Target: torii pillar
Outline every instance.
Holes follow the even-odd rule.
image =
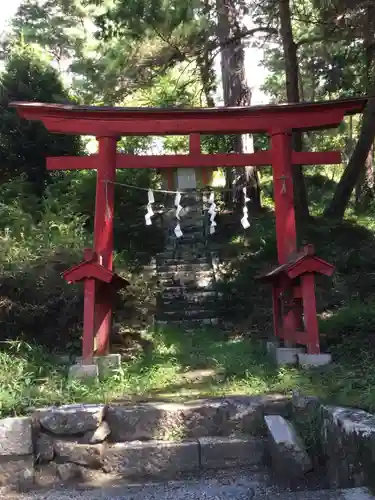
[[[116,172],[116,160],[117,138],[112,136],[107,137],[98,137],[99,148],[98,159],[100,163],[100,167],[97,171],[96,194],[94,228],[94,250],[98,257],[99,263],[111,272],[113,269],[113,238],[114,216],[114,196]],[[112,320],[112,304],[109,296],[106,300],[96,304],[95,315],[95,323],[96,337],[95,341],[96,353],[101,356],[109,353],[109,342]]]

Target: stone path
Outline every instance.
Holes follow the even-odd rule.
[[[37,492],[18,494],[14,493],[0,495],[3,500],[253,500],[266,500],[270,499],[285,500],[374,500],[367,490],[362,488],[338,491],[329,490],[313,491],[301,491],[293,492],[284,490],[273,485],[266,473],[254,473],[248,474],[241,472],[226,471],[221,473],[216,473],[215,477],[203,477],[196,479],[188,479],[163,483],[156,483],[132,485],[121,483],[113,484],[98,488],[86,489],[63,489],[45,490]]]

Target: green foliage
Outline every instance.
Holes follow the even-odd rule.
[[[6,68],[0,79],[0,171],[3,180],[25,173],[27,179],[33,186],[35,194],[40,197],[44,194],[47,183],[50,179],[45,166],[45,157],[49,155],[53,156],[80,153],[80,143],[78,139],[72,136],[54,135],[49,134],[42,124],[21,119],[9,105],[13,101],[23,101],[60,103],[67,102],[68,95],[64,88],[56,71],[52,68],[39,49],[22,44],[18,44],[13,46],[6,64]]]

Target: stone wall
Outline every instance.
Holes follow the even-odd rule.
[[[36,410],[31,416],[22,418],[11,418],[0,420],[0,485],[30,486],[36,482],[42,485],[72,480],[89,481],[94,474],[112,474],[127,478],[169,476],[187,472],[191,473],[203,469],[212,469],[238,465],[257,466],[263,463],[264,445],[264,414],[285,413],[290,405],[285,398],[274,396],[270,397],[236,397],[192,402],[187,404],[146,404],[134,406],[73,405]]]
[[[308,433],[311,444],[312,453],[324,466],[330,487],[335,488],[346,488],[375,485],[375,416],[362,410],[332,406],[322,404],[315,398],[299,397],[293,397],[293,413],[295,422],[304,430],[305,438]]]

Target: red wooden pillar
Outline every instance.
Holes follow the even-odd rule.
[[[273,314],[273,325],[274,335],[276,338],[280,338],[280,328],[279,324],[281,311],[280,310],[280,305],[279,301],[280,289],[274,284],[272,287],[272,292]]]
[[[315,283],[315,279],[313,274],[306,274],[301,277],[302,292],[304,313],[305,329],[307,335],[306,344],[308,354],[320,354],[320,349],[318,323],[316,310]]]
[[[271,150],[273,177],[275,207],[276,221],[276,228],[278,259],[280,264],[284,264],[292,253],[296,251],[296,231],[292,169],[292,152],[291,135],[288,131],[282,130],[276,130],[271,132]]]
[[[84,314],[83,327],[82,352],[83,364],[91,364],[94,348],[95,324],[95,292],[96,284],[94,279],[86,279],[84,286]]]
[[[115,187],[113,183],[116,177],[116,157],[117,137],[98,137],[99,145],[95,211],[94,234],[94,249],[97,253],[99,264],[103,265],[106,269],[112,270],[113,264],[113,246],[114,190]],[[111,299],[101,286],[96,290],[95,325],[96,334],[95,339],[95,349],[97,355],[104,355],[108,353],[112,318],[112,306]]]

